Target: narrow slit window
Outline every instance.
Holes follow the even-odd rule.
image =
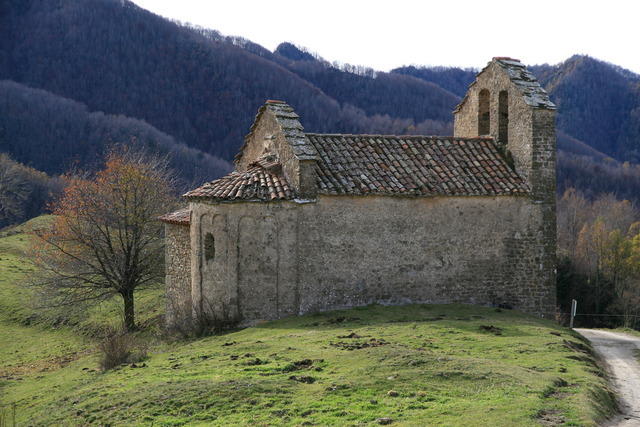
[[[204,253],[205,259],[206,261],[210,261],[214,260],[215,256],[215,240],[212,234],[210,233],[206,233],[204,243]]]
[[[499,125],[498,140],[504,144],[508,144],[509,115],[509,108],[508,91],[501,91],[499,94],[499,118]]]
[[[482,89],[479,94],[478,115],[478,135],[488,135],[490,132],[490,92],[486,89]]]

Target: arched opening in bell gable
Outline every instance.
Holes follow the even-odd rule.
[[[509,116],[509,105],[508,92],[505,90],[499,92],[498,107],[498,140],[504,144],[508,144]]]
[[[486,89],[482,89],[479,94],[478,107],[478,135],[486,135],[490,134],[490,92]]]

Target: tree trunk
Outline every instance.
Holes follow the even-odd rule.
[[[136,329],[135,325],[134,308],[134,295],[133,290],[128,290],[121,293],[123,298],[124,306],[124,327],[127,332],[130,332]]]

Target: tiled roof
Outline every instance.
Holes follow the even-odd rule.
[[[355,195],[376,194],[422,196],[451,195],[504,195],[525,194],[529,191],[525,182],[507,163],[492,139],[414,136],[344,135],[307,134],[309,140],[319,153],[319,160],[316,166],[318,191],[325,194],[351,194]]]
[[[548,94],[541,86],[535,76],[517,59],[505,57],[494,57],[487,67],[493,62],[496,62],[500,67],[504,69],[513,83],[520,91],[526,104],[536,108],[556,110],[556,106],[549,98]],[[466,95],[454,111],[458,111],[467,98]],[[474,85],[476,82],[475,80],[470,86]]]
[[[158,219],[163,222],[179,225],[190,225],[190,210],[187,208],[185,208],[180,210],[160,216]]]
[[[285,200],[294,198],[293,192],[282,172],[281,167],[274,155],[265,155],[250,165],[245,172],[234,171],[220,179],[207,183],[196,189],[187,192],[183,197],[190,198],[204,198],[224,200],[262,201]]]
[[[369,194],[419,196],[486,196],[527,194],[529,190],[525,182],[507,163],[491,138],[466,138],[444,137],[319,134],[305,134],[319,155],[316,168],[318,192],[322,194],[365,195]],[[251,164],[246,172],[235,171],[224,177],[206,184],[185,194],[186,198],[205,198],[232,201],[256,200],[265,201],[294,199],[295,194],[282,173],[280,165],[274,155],[266,155]]]

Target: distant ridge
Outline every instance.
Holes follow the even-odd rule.
[[[119,115],[107,115],[101,112],[90,112],[85,105],[40,89],[35,89],[10,81],[0,81],[0,134],[2,152],[8,153],[16,160],[53,175],[64,173],[71,169],[92,169],[101,166],[104,152],[112,144],[123,144],[151,150],[169,157],[172,166],[184,181],[186,186],[215,178],[227,172],[231,168],[228,162],[177,142],[174,138],[159,131],[144,121]]]

